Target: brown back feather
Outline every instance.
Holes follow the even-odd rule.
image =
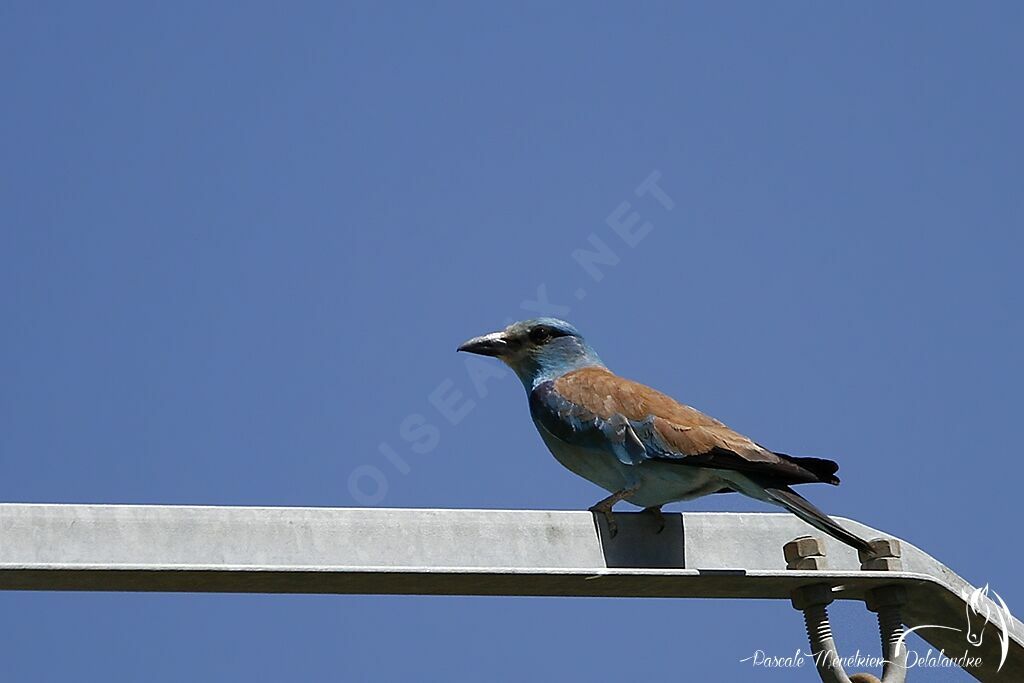
[[[570,372],[554,381],[554,388],[563,397],[603,419],[620,414],[633,421],[642,421],[653,415],[655,428],[665,443],[684,457],[681,462],[761,473],[789,483],[798,483],[824,481],[835,484],[835,463],[818,459],[803,459],[775,454],[717,420],[658,391],[642,384],[619,377],[604,368],[591,367]]]

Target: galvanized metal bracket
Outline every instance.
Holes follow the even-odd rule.
[[[881,644],[882,657],[884,662],[881,680],[869,673],[858,673],[851,676],[846,673],[832,631],[827,609],[834,600],[834,586],[829,583],[812,583],[793,589],[791,596],[793,607],[803,612],[813,661],[823,683],[905,683],[907,676],[908,653],[902,638],[904,630],[902,608],[906,604],[907,595],[903,586],[897,584],[874,587],[865,591],[865,602],[868,609],[877,614]],[[811,571],[826,568],[825,546],[821,538],[802,536],[787,543],[782,550],[789,569]],[[903,568],[900,561],[901,547],[898,539],[881,538],[871,541],[872,552],[859,554],[862,569],[869,571],[899,571]]]
[[[785,513],[667,513],[662,532],[650,514],[616,513],[618,535],[610,536],[603,516],[581,511],[321,508],[0,504],[0,590],[45,590],[583,596],[792,599],[795,591],[815,583],[828,585],[832,599],[861,601],[877,608],[887,643],[897,620],[879,589],[897,585],[907,594],[898,619],[909,628],[932,623],[963,627],[967,596],[978,590],[934,558],[905,541],[895,551],[866,559],[831,537],[817,540],[821,554],[797,552],[794,565],[779,551],[790,541],[814,530],[796,517]],[[964,667],[980,681],[1024,681],[1024,624],[1011,616],[970,650],[982,663]],[[932,628],[917,632],[937,650],[961,653],[966,646],[963,632]],[[839,519],[840,523],[863,538],[892,537],[855,521]],[[985,596],[982,607],[1000,607]]]

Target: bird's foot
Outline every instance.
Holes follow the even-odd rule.
[[[611,506],[603,504],[603,501],[589,508],[592,513],[598,513],[603,515],[605,519],[610,538],[614,538],[618,532],[618,527],[612,511]]]
[[[640,487],[640,483],[633,483],[633,484],[616,492],[600,501],[589,509],[591,512],[600,513],[604,515],[609,533],[612,538],[616,536],[618,528],[612,512],[612,508],[616,503],[633,495]]]
[[[666,519],[661,510],[661,506],[646,507],[642,512],[651,516],[652,516],[657,526],[656,534],[661,534],[666,525]]]

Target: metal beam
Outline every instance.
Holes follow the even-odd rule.
[[[816,531],[792,515],[765,513],[689,513],[668,515],[666,530],[657,534],[648,516],[617,514],[620,531],[613,539],[589,512],[545,511],[0,504],[0,590],[46,590],[580,596],[789,599],[795,588],[818,583],[832,584],[837,599],[864,600],[866,591],[884,585],[904,585],[910,598],[903,615],[908,626],[935,624],[962,628],[965,621],[964,595],[974,588],[938,561],[910,544],[902,543],[902,571],[863,571],[855,551],[826,536],[827,568],[810,571],[787,570],[782,548],[790,540]],[[985,664],[969,672],[981,681],[1024,681],[1024,626],[1016,619],[1009,625],[1010,653],[999,675],[994,672],[1001,655],[998,637],[986,637],[981,647],[971,649]],[[954,658],[965,650],[964,634],[942,629],[924,629],[918,634]],[[866,539],[886,535],[849,519],[841,522]]]

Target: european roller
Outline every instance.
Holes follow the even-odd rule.
[[[796,457],[772,451],[714,419],[651,388],[613,374],[574,326],[552,317],[514,323],[501,331],[474,338],[461,345],[458,350],[498,358],[513,370],[526,388],[532,420],[549,450],[564,467],[611,493],[589,509],[605,516],[610,533],[617,531],[611,508],[624,499],[658,518],[663,529],[662,505],[715,493],[736,492],[785,508],[813,526],[855,548],[870,551],[867,542],[847,530],[792,489],[792,485],[810,483],[839,484],[835,461],[811,457]]]

